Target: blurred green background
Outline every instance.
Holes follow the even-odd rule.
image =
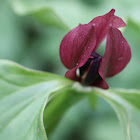
[[[125,69],[121,73],[107,81],[111,87],[118,88],[140,89],[140,42],[140,13],[139,9],[140,1],[136,0],[131,1],[125,0],[78,0],[9,0],[11,1],[2,0],[0,7],[0,59],[8,59],[16,62],[21,64],[26,67],[50,72],[55,73],[60,75],[64,75],[66,71],[60,60],[59,55],[59,46],[62,39],[67,32],[71,29],[75,27],[80,23],[87,23],[97,16],[102,15],[108,12],[113,8],[117,9],[116,10],[116,15],[120,17],[127,23],[127,27],[122,30],[125,37],[130,45],[132,52],[132,57],[131,61]],[[60,123],[53,133],[49,136],[49,140],[119,140],[123,140],[123,132],[121,131],[119,123],[114,111],[112,109],[105,101],[99,98],[96,106],[90,105],[88,100],[86,99],[74,106],[68,111],[62,119]],[[101,43],[101,48],[105,47],[105,43]],[[100,48],[98,52],[103,51]]]

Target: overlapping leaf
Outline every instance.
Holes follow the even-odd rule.
[[[28,70],[30,69],[25,69],[15,64],[8,61],[2,61],[1,59],[0,64],[0,115],[1,113],[0,122],[0,139],[5,140],[11,140],[9,139],[16,140],[20,140],[24,139],[28,140],[32,140],[36,139],[41,140],[47,139],[45,131],[43,124],[43,111],[45,106],[48,101],[48,98],[49,94],[58,91],[58,90],[68,86],[71,85],[71,82],[63,79],[64,78],[60,79],[59,76],[52,75],[48,73],[44,73]]]
[[[47,140],[46,131],[50,135],[51,130],[52,132],[65,112],[70,107],[76,103],[84,97],[88,95],[96,95],[101,97],[105,99],[113,108],[116,112],[119,119],[123,127],[125,134],[126,140],[139,140],[140,134],[139,135],[140,127],[140,90],[123,90],[117,89],[103,90],[96,88],[84,87],[79,84],[73,84],[73,82],[62,77],[48,73],[39,72],[26,69],[12,62],[4,60],[0,60],[0,111],[1,115],[0,120],[0,139],[7,140],[20,140],[24,139],[29,140],[35,139],[42,140]],[[92,102],[92,97],[95,102],[95,96],[91,96],[90,97]],[[43,122],[43,111],[44,113],[44,125]]]
[[[96,90],[97,94],[103,98],[112,106],[116,113],[123,128],[123,129],[125,136],[125,140],[139,140],[140,136],[140,132],[139,134],[140,128],[140,95],[140,91],[138,90],[123,90],[117,89],[105,91],[98,89]]]

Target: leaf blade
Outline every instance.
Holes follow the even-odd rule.
[[[113,89],[106,91],[102,91],[104,90],[97,89],[96,91],[98,95],[105,99],[113,108],[115,111],[121,124],[125,135],[125,139],[128,140],[138,140],[140,136],[140,134],[138,133],[140,130],[140,120],[138,119],[140,116],[140,109],[139,104],[132,104],[134,103],[132,102],[136,101],[136,103],[138,103],[139,100],[140,102],[140,91],[138,90],[129,90]],[[133,97],[133,96],[137,94],[138,95],[137,98],[128,98],[128,95]]]
[[[3,81],[3,85],[1,85],[0,89],[6,82],[9,85],[2,88],[4,89],[0,91],[0,110],[1,114],[0,121],[0,139],[28,139],[44,139],[48,140],[47,139],[45,131],[43,124],[43,111],[45,106],[48,99],[49,94],[69,85],[71,85],[71,81],[66,83],[67,79],[57,76],[46,73],[38,72],[27,69],[24,69],[18,65],[9,61],[1,60],[0,61],[0,81]],[[10,87],[12,90],[12,92],[10,92]],[[25,78],[24,76],[25,73]]]

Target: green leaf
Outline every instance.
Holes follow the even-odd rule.
[[[58,92],[57,93],[57,94],[49,103],[46,107],[44,111],[44,125],[48,136],[49,135],[50,135],[53,130],[54,130],[56,126],[62,118],[64,114],[68,109],[74,105],[79,101],[85,97],[87,96],[87,94],[79,92],[70,87],[70,88],[63,89]]]
[[[0,27],[0,59],[8,59],[19,62],[23,54],[24,50],[24,44],[25,46],[24,38],[23,34],[24,34],[19,23],[20,20],[17,20],[17,18],[10,7],[7,1],[1,1],[0,10],[0,20],[1,18]]]
[[[139,131],[140,131],[140,90],[127,90],[117,89],[103,90],[98,88],[84,87],[77,83],[73,84],[73,82],[69,80],[53,74],[36,71],[31,70],[20,66],[12,62],[4,60],[0,60],[0,111],[1,115],[0,120],[0,139],[9,140],[7,139],[20,140],[25,139],[29,140],[36,139],[42,140],[47,139],[45,129],[49,135],[54,129],[65,112],[73,105],[85,97],[90,97],[96,103],[95,99],[97,95],[105,99],[113,108],[115,110],[124,130],[126,140],[139,140],[140,135]],[[90,94],[94,94],[94,96],[89,96]],[[44,117],[42,116],[44,111]],[[44,119],[44,125],[42,124]]]
[[[48,26],[52,26],[60,28],[65,30],[69,30],[69,29],[59,16],[54,12],[54,10],[48,7],[49,8],[43,8],[39,10],[29,13],[28,15],[40,22],[42,24]]]
[[[48,136],[54,129],[63,115],[69,108],[88,95],[86,92],[88,88],[82,88],[84,89],[81,93],[82,86],[77,90],[74,88],[76,84],[73,85],[73,82],[65,78],[55,75],[38,71],[34,71],[23,67],[15,63],[5,60],[0,60],[0,111],[1,115],[0,120],[0,139],[9,140],[9,139],[14,140],[20,140],[24,139],[28,140],[32,140],[36,139],[41,140],[47,140],[46,132],[47,132]],[[44,119],[44,125],[43,122],[43,117]],[[44,111],[44,116],[42,115]],[[90,90],[91,92],[91,87]]]
[[[26,69],[16,64],[9,61],[4,60],[0,60],[0,111],[1,115],[0,120],[0,139],[3,140],[20,140],[24,139],[28,140],[32,140],[36,139],[43,140],[47,139],[45,131],[43,124],[43,111],[49,99],[50,98],[48,98],[51,93],[55,92],[55,93],[61,89],[64,88],[71,86],[73,82],[64,78],[48,73],[45,73],[37,71]]]
[[[33,1],[27,0],[29,1],[25,0],[24,1],[20,0],[12,0],[14,1],[10,1],[10,3],[12,7],[15,12],[16,13],[21,16],[29,16],[37,21],[38,21],[44,25],[49,26],[53,26],[66,30],[68,30],[68,26],[65,23],[54,10],[51,6],[47,5],[47,2],[44,0],[39,0],[41,1],[37,0]]]
[[[123,130],[125,134],[125,139],[128,140],[139,140],[140,136],[140,116],[140,91],[138,90],[128,90],[114,89],[108,90],[94,89],[94,92],[98,93],[96,94],[98,95],[105,99],[113,108],[115,111],[120,121],[123,128]]]

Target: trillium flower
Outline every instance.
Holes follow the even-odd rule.
[[[60,48],[60,54],[61,60],[65,67],[69,69],[66,73],[65,76],[70,79],[81,82],[82,84],[87,85],[99,87],[104,89],[108,89],[109,87],[105,80],[105,78],[114,76],[124,69],[130,60],[131,56],[131,51],[129,45],[118,28],[126,26],[126,25],[122,19],[114,15],[115,11],[113,8],[110,12],[102,16],[99,16],[95,18],[90,22],[87,24],[81,25],[81,24],[77,27],[73,29],[65,35],[61,43]],[[105,52],[103,56],[99,55],[96,51],[98,47],[105,37],[106,37],[106,45]]]

